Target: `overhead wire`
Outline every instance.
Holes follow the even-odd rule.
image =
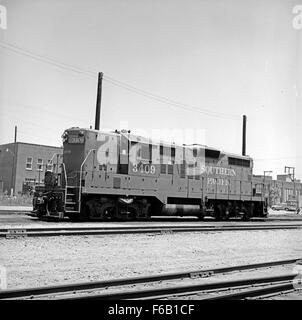
[[[103,78],[104,80],[113,85],[124,89],[136,94],[140,95],[158,102],[166,104],[174,107],[193,112],[197,112],[209,116],[226,119],[238,119],[242,116],[237,115],[222,113],[204,109],[186,104],[178,102],[174,100],[143,90],[131,85],[106,75]],[[10,50],[18,54],[21,54],[40,61],[46,63],[53,65],[60,68],[78,73],[94,79],[97,72],[92,71],[83,69],[73,65],[62,62],[48,56],[37,54],[30,51],[14,44],[0,41],[0,46],[8,50]]]
[[[0,42],[0,46],[4,48],[14,52],[18,54],[24,55],[33,59],[38,60],[42,62],[50,64],[60,68],[78,73],[89,77],[94,79],[95,77],[95,72],[85,70],[73,65],[62,62],[48,56],[37,54],[13,44],[1,41]]]
[[[30,104],[25,104],[19,101],[6,97],[0,97],[0,100],[8,101],[11,106],[10,109],[12,109],[17,105],[24,107],[28,110],[29,108],[32,110],[36,109],[41,111],[42,110],[47,111],[47,115],[42,113],[38,116],[46,119],[46,117],[49,118],[49,114],[51,114],[55,117],[66,117],[71,118],[76,121],[81,122],[83,121],[83,119],[75,116],[74,112],[73,114],[62,112],[58,112],[52,108],[48,106],[40,105],[39,106]],[[13,113],[13,111],[9,110],[4,111],[6,112]],[[32,118],[33,114],[33,113],[29,114]],[[34,113],[35,116],[38,113]]]
[[[114,85],[133,92],[144,96],[150,99],[156,100],[157,101],[163,103],[179,108],[190,111],[197,112],[208,115],[209,116],[217,117],[227,119],[241,119],[241,116],[216,112],[204,109],[201,109],[197,107],[186,104],[181,103],[162,96],[157,95],[152,93],[135,87],[120,81],[104,75],[103,79],[109,82]]]

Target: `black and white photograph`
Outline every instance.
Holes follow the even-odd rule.
[[[69,301],[73,303],[96,301],[102,308],[102,319],[191,318],[200,314],[202,305],[211,301],[247,300],[265,304],[269,301],[302,300],[302,0],[11,0],[0,0],[0,300],[19,302]]]

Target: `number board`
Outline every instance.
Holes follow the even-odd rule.
[[[80,144],[84,143],[84,136],[79,137],[77,136],[69,136],[68,139],[68,143],[73,144]]]

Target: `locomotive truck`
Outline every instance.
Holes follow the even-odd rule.
[[[227,219],[231,217],[240,217],[246,220],[255,216],[265,217],[267,213],[267,199],[264,195],[262,182],[253,178],[253,161],[251,157],[232,154],[213,148],[197,144],[189,145],[180,145],[153,140],[133,134],[126,130],[109,132],[73,127],[63,132],[63,154],[61,162],[54,172],[49,171],[45,173],[44,186],[38,188],[35,192],[33,200],[33,211],[39,218],[48,217],[61,218],[68,217],[73,220],[109,220],[116,219],[121,220],[148,219],[155,215],[196,215],[200,220],[207,216],[212,216],[217,220]]]

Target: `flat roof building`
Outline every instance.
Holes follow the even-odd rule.
[[[11,143],[0,145],[0,192],[11,194],[22,194],[27,192],[34,186],[44,182],[44,174],[46,170],[53,170],[56,166],[58,157],[55,155],[63,153],[63,148],[59,147],[50,146],[19,142]]]

